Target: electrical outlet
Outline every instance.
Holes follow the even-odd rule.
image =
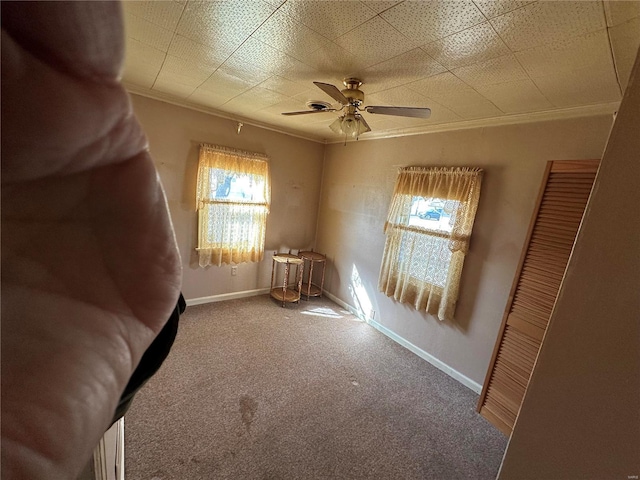
[[[235,266],[231,266],[231,276],[236,276],[237,274],[237,268],[239,267]]]

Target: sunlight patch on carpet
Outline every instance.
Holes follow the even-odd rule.
[[[330,318],[344,318],[344,317],[332,309],[327,307],[319,307],[308,310],[304,310],[300,312],[305,315],[310,315],[323,317]]]

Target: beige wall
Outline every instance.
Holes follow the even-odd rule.
[[[370,301],[377,322],[478,384],[483,382],[544,169],[546,160],[601,158],[612,121],[609,116],[429,134],[392,139],[325,145],[246,125],[238,136],[236,122],[133,95],[134,109],[148,135],[152,152],[165,187],[184,267],[183,291],[187,300],[269,287],[271,268],[270,256],[273,251],[314,247],[328,256],[326,290],[352,306]],[[384,243],[382,228],[391,196],[397,168],[401,165],[458,165],[479,166],[485,169],[483,188],[469,253],[466,259],[455,323],[443,322],[392,300],[377,291],[377,280]],[[255,264],[240,264],[237,276],[230,276],[230,266],[199,268],[195,254],[196,222],[194,195],[197,161],[197,146],[202,141],[265,153],[271,157],[272,203],[267,229],[265,261]]]
[[[640,217],[638,211],[640,200],[640,60],[639,56],[617,120],[614,126],[550,322],[499,476],[501,480],[528,479],[637,479],[640,472]]]
[[[164,185],[184,267],[183,292],[187,300],[269,287],[271,272],[271,256],[273,252],[312,247],[315,238],[318,203],[322,174],[324,145],[261,128],[245,125],[238,136],[236,122],[139,96],[132,95],[133,108],[149,139],[150,149]],[[231,276],[230,266],[199,268],[195,251],[197,240],[195,198],[198,146],[202,141],[267,154],[270,158],[270,170],[272,181],[272,199],[266,234],[265,260],[255,264],[245,263],[238,266],[237,276]]]
[[[325,169],[318,224],[317,249],[328,255],[329,262],[326,283],[327,290],[350,305],[357,305],[354,296],[367,297],[375,311],[375,320],[403,338],[478,384],[483,383],[546,163],[550,160],[601,158],[612,121],[610,115],[580,119],[459,131],[389,139],[327,145],[325,157]],[[469,254],[466,258],[455,322],[447,323],[398,303],[377,291],[377,281],[384,244],[383,226],[399,165],[437,165],[482,167],[486,170]]]

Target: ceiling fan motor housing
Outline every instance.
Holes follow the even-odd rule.
[[[343,84],[347,87],[341,91],[341,93],[349,100],[350,104],[354,104],[359,105],[364,102],[364,94],[359,88],[362,84],[361,80],[354,78],[348,78],[343,81]]]

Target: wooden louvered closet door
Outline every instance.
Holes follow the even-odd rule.
[[[557,161],[548,162],[535,210],[507,304],[500,331],[478,405],[478,411],[504,433],[510,435],[522,402],[564,274],[599,165],[599,160]]]

